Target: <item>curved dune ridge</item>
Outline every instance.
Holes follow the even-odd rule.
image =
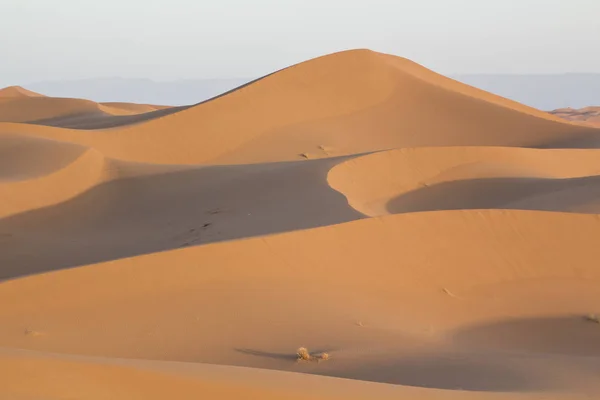
[[[109,165],[103,156],[95,150],[86,148],[73,144],[32,137],[0,134],[0,197],[4,200],[0,206],[0,218],[61,203],[80,194],[109,179],[113,174]]]
[[[22,400],[79,398],[94,399],[288,399],[589,399],[600,394],[600,307],[600,246],[600,153],[597,147],[600,130],[575,124],[443,77],[406,59],[364,50],[332,54],[289,67],[201,104],[177,108],[37,97],[15,88],[0,93],[0,172],[0,397]],[[297,348],[308,347],[311,361],[297,361]]]
[[[82,99],[60,98],[47,97],[19,87],[11,87],[0,90],[0,122],[12,122],[81,129],[94,129],[107,128],[129,124],[163,115],[180,110],[183,107],[174,107],[112,102],[100,103]]]
[[[549,150],[479,147],[459,147],[449,148],[436,147],[391,150],[351,159],[336,166],[328,173],[328,180],[331,186],[345,195],[356,210],[368,216],[375,216],[397,213],[451,209],[517,208],[539,210],[599,213],[600,209],[600,161],[597,150]]]
[[[6,100],[11,99],[27,97],[45,97],[44,95],[31,91],[19,86],[10,86],[0,90],[0,99]]]

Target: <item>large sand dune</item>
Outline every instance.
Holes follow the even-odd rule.
[[[557,117],[481,91],[436,74],[408,60],[364,50],[333,54],[296,65],[273,74],[217,98],[160,118],[150,118],[147,122],[122,129],[100,132],[46,132],[53,138],[79,143],[96,148],[108,156],[126,160],[155,163],[250,163],[342,155],[400,147],[470,145],[544,147],[596,147],[600,143],[597,130],[567,123]]]
[[[0,94],[0,213],[0,397],[14,399],[300,399],[588,399],[600,395],[600,326],[593,315],[600,312],[600,248],[596,243],[600,232],[600,130],[571,123],[443,77],[403,58],[362,50],[334,54],[289,67],[204,103],[178,108],[94,102],[44,97],[11,87]],[[327,361],[297,362],[297,347],[331,355]]]

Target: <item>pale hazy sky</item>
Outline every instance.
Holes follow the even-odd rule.
[[[0,0],[0,86],[29,83],[42,80],[118,76],[168,80],[186,78],[257,77],[294,63],[327,53],[352,48],[369,48],[406,57],[444,74],[479,72],[521,73],[600,72],[600,0],[172,0]]]

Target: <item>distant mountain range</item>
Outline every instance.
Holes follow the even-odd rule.
[[[203,101],[251,81],[253,78],[207,79],[195,79],[161,82],[144,79],[101,78],[94,79],[67,81],[53,81],[41,82],[25,86],[26,88],[50,96],[84,98],[100,102],[129,102],[166,105],[188,105]],[[596,105],[600,105],[600,74],[515,75],[464,74],[450,76],[462,82],[542,110],[551,110],[568,107],[577,108]]]

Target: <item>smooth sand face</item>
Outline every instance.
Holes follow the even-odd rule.
[[[175,108],[35,97],[24,90],[5,90],[0,110],[0,207],[0,397],[14,399],[342,399],[585,399],[600,396],[600,322],[599,258],[600,160],[597,148],[600,130],[576,124],[449,80],[403,58],[361,50],[333,54],[285,69],[218,98],[194,106]],[[303,345],[315,356],[327,352],[329,360],[296,362],[296,350]]]

